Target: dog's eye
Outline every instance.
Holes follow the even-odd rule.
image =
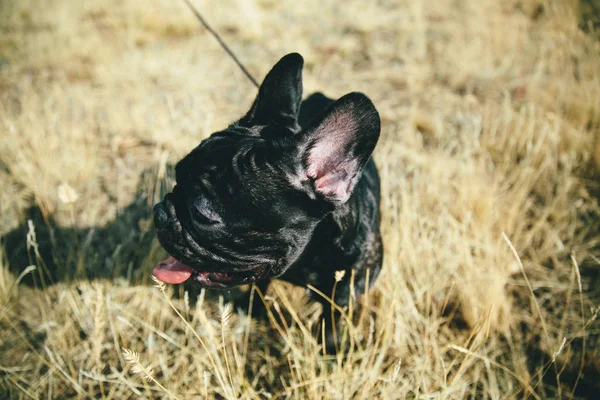
[[[194,216],[199,223],[209,225],[217,224],[221,222],[221,221],[220,217],[216,214],[209,211],[205,209],[200,209],[196,206],[194,209]]]
[[[204,225],[212,225],[217,224],[222,222],[221,217],[208,206],[208,202],[204,199],[197,201],[190,205],[190,211],[194,220],[198,223]]]

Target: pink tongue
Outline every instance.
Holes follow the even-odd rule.
[[[155,267],[153,271],[153,275],[158,279],[163,282],[171,284],[178,284],[183,282],[190,278],[194,269],[181,263],[171,256],[170,255],[167,259],[159,263],[157,267]]]

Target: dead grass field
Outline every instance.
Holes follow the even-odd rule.
[[[364,303],[369,312],[354,316],[354,326],[346,332],[347,354],[324,357],[311,331],[318,320],[319,308],[305,299],[304,290],[277,283],[269,290],[270,323],[252,320],[226,306],[219,293],[188,294],[154,287],[148,275],[164,254],[153,235],[151,206],[173,182],[170,167],[206,136],[240,116],[251,104],[256,90],[179,0],[124,1],[8,0],[0,3],[0,236],[0,398],[159,398],[326,399],[591,398],[600,391],[599,287],[600,45],[595,35],[580,30],[582,13],[591,8],[576,1],[508,0],[289,1],[253,0],[198,1],[194,2],[259,80],[283,54],[298,50],[305,58],[305,94],[320,90],[333,97],[360,90],[371,96],[382,116],[383,132],[375,157],[383,179],[384,271]]]

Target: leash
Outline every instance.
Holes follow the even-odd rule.
[[[219,34],[210,26],[202,16],[190,2],[189,0],[183,0],[203,26],[208,30],[218,42],[221,46],[226,52],[233,60],[243,72],[252,83],[259,89],[259,85],[257,82],[249,72],[243,65],[235,55],[232,51],[221,38]]]

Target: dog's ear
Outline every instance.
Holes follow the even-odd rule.
[[[302,77],[303,59],[301,55],[297,53],[292,53],[285,56],[280,60],[276,64],[267,75],[261,85],[257,96],[250,110],[238,123],[243,126],[265,125],[276,123],[284,126],[296,132],[300,129],[297,121],[302,95]]]
[[[368,97],[361,93],[354,92],[346,95],[336,101],[319,117],[315,120],[297,137],[302,154],[305,177],[313,182],[314,190],[324,198],[332,203],[337,204],[347,201],[360,177],[363,169],[370,157],[377,143],[380,133],[380,120],[379,115],[373,104]]]

